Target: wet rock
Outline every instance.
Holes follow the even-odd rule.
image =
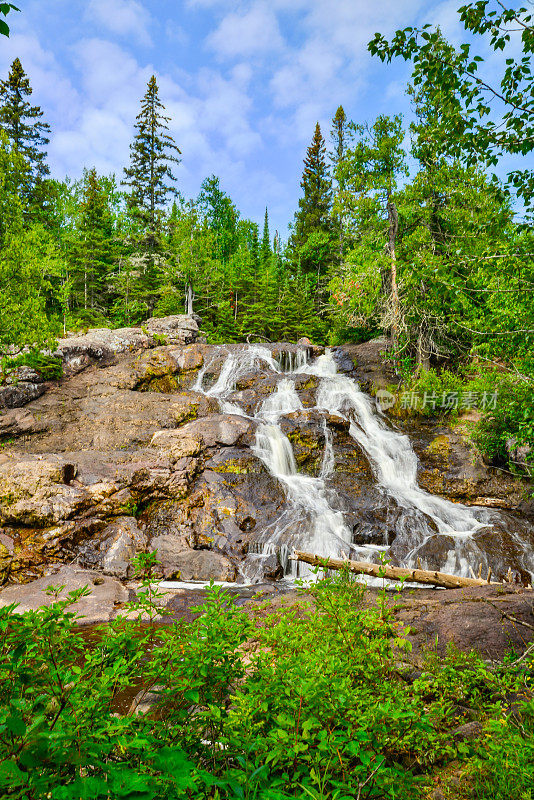
[[[319,379],[317,376],[304,374],[295,375],[294,382],[297,393],[302,403],[305,408],[311,408],[315,406],[317,401],[317,389],[319,385]]]
[[[308,337],[303,337],[297,341],[297,347],[302,348],[306,348],[309,353],[316,357],[323,354],[325,350],[324,346],[314,345]]]
[[[326,441],[325,429],[322,416],[318,412],[312,411],[298,411],[283,416],[279,423],[282,431],[288,438],[291,443],[296,462],[300,470],[317,477],[320,472],[323,460]]]
[[[223,450],[217,451],[205,462],[205,468],[218,473],[246,475],[264,473],[266,469],[262,463],[249,449],[228,447]]]
[[[534,519],[534,503],[525,500],[525,482],[485,465],[468,440],[462,421],[452,429],[429,418],[410,418],[399,423],[409,436],[419,460],[418,471],[418,481],[420,486],[430,492],[464,504],[506,509],[517,511]]]
[[[193,580],[207,581],[212,580],[234,582],[236,575],[236,568],[229,559],[219,553],[208,550],[196,550],[189,548],[185,548],[180,540],[171,535],[163,535],[153,539],[150,546],[151,550],[157,553],[158,559],[161,563],[160,567],[163,577],[167,579],[182,580],[186,581]]]
[[[203,366],[203,347],[199,345],[191,345],[187,347],[174,347],[168,346],[156,348],[141,354],[136,360],[133,366],[132,373],[135,383],[133,388],[139,391],[154,391],[166,393],[174,392],[183,382],[183,374],[195,373]]]
[[[91,593],[87,596],[81,598],[69,609],[80,616],[79,623],[85,625],[107,622],[115,617],[118,607],[128,601],[128,592],[118,581],[94,572],[65,566],[29,584],[9,586],[0,591],[0,606],[4,607],[14,603],[18,604],[17,613],[35,610],[43,606],[49,607],[55,600],[53,596],[46,594],[47,586],[64,586],[57,599],[65,599],[68,593],[88,585]]]
[[[240,376],[236,382],[236,391],[252,390],[258,399],[264,399],[270,394],[275,391],[281,376],[275,373],[269,372],[263,372],[257,369],[254,369],[244,375]]]
[[[195,546],[216,548],[231,556],[240,557],[248,550],[249,545],[270,526],[274,525],[279,515],[286,506],[285,494],[278,481],[259,466],[254,471],[238,472],[216,472],[207,469],[197,478],[186,503],[182,507],[182,530],[188,529],[189,543]]]
[[[265,579],[274,581],[281,579],[285,573],[276,554],[272,554],[263,559],[263,572]]]

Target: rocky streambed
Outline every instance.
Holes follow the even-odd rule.
[[[119,583],[132,578],[132,559],[139,550],[157,550],[162,578],[185,581],[261,582],[295,578],[297,572],[286,557],[294,546],[334,555],[344,552],[374,560],[383,552],[400,564],[420,560],[424,566],[466,573],[481,562],[499,578],[511,569],[518,583],[530,583],[534,569],[534,524],[521,481],[496,475],[476,461],[459,432],[428,425],[415,427],[385,418],[359,386],[368,390],[389,378],[380,372],[380,343],[334,349],[326,354],[309,343],[209,346],[198,339],[198,321],[184,316],[149,321],[143,329],[91,332],[59,343],[66,375],[61,381],[47,383],[27,372],[0,391],[0,562],[4,585],[33,582],[65,565]],[[119,590],[111,605],[125,601]]]

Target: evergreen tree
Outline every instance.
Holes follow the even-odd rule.
[[[71,252],[75,269],[74,288],[79,303],[84,309],[93,308],[105,309],[106,280],[113,261],[114,242],[113,219],[105,190],[94,168],[85,172],[79,221]]]
[[[340,105],[337,110],[332,122],[331,137],[333,144],[333,150],[330,155],[332,164],[333,172],[337,185],[337,190],[336,194],[339,195],[344,189],[343,171],[340,167],[344,160],[348,136],[348,121],[343,106]],[[339,260],[341,261],[343,257],[345,232],[344,229],[343,218],[339,210],[339,204],[334,206],[333,220],[337,230],[339,246]]]
[[[265,211],[264,224],[261,246],[261,256],[262,264],[266,265],[268,262],[272,253],[271,252],[269,226],[268,211],[266,207]]]
[[[199,207],[214,235],[215,250],[213,256],[223,264],[228,263],[231,255],[235,252],[238,242],[237,228],[239,217],[239,212],[231,200],[221,188],[219,178],[213,175],[202,182],[198,200]]]
[[[129,209],[138,219],[143,230],[147,233],[150,250],[155,248],[157,238],[160,233],[163,218],[162,209],[168,196],[178,192],[172,184],[177,181],[172,172],[171,166],[180,162],[180,151],[171,135],[167,133],[170,117],[164,116],[165,109],[159,97],[159,91],[154,74],[149,80],[147,90],[141,103],[141,109],[135,125],[136,134],[133,142],[130,146],[130,166],[124,169],[125,177],[123,184],[130,187],[131,191],[127,201]]]
[[[295,216],[294,231],[292,238],[292,246],[296,249],[302,246],[312,232],[319,230],[331,232],[331,219],[330,214],[332,202],[331,183],[326,161],[326,149],[319,123],[317,123],[311,145],[308,147],[301,184],[303,195],[299,202],[299,209]],[[303,264],[304,270],[307,265]]]
[[[17,57],[12,64],[7,80],[0,80],[0,129],[4,131],[13,147],[25,160],[27,167],[20,175],[19,193],[30,211],[35,211],[37,206],[42,206],[46,198],[46,188],[43,183],[50,170],[46,163],[46,146],[49,142],[48,134],[50,130],[49,124],[42,121],[43,113],[40,107],[31,105],[29,98],[33,91],[28,78],[19,59]]]
[[[340,190],[343,190],[343,179],[342,175],[336,173],[338,165],[343,161],[347,144],[347,116],[342,106],[340,104],[332,121],[331,137],[334,148],[331,154],[330,154],[335,176]]]

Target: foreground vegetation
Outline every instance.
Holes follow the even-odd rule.
[[[520,659],[514,654],[501,666],[488,665],[480,657],[451,651],[444,660],[429,654],[421,671],[411,664],[410,646],[381,595],[375,604],[364,602],[364,589],[346,574],[322,580],[311,590],[312,600],[273,611],[257,610],[249,615],[234,606],[228,590],[211,588],[196,620],[165,625],[136,622],[137,611],[153,620],[159,609],[150,581],[153,556],[138,557],[146,578],[131,616],[102,627],[88,643],[69,608],[79,593],[42,610],[17,616],[10,607],[0,611],[0,784],[2,796],[23,800],[82,798],[229,798],[279,800],[293,797],[323,799],[385,798],[413,800],[426,797],[436,775],[456,775],[451,797],[496,800],[529,800],[534,782],[534,717],[532,655]],[[116,713],[140,689],[157,690],[156,703],[148,713]],[[479,720],[481,730],[471,741],[455,734],[456,727],[467,720]]]

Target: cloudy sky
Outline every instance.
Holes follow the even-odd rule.
[[[387,34],[402,26],[429,22],[440,25],[448,37],[457,42],[463,37],[455,14],[461,0],[430,2],[423,0],[162,0],[20,0],[21,14],[10,14],[11,39],[0,38],[0,75],[4,77],[14,57],[19,56],[34,88],[34,99],[43,109],[52,129],[49,157],[53,175],[79,177],[84,166],[120,173],[127,160],[135,116],[149,77],[155,72],[171,122],[171,132],[184,155],[176,173],[185,198],[197,195],[202,178],[215,173],[244,215],[260,221],[267,203],[273,227],[284,236],[298,199],[302,161],[317,119],[326,134],[337,106],[342,103],[350,119],[357,121],[373,120],[379,113],[410,113],[404,89],[409,72],[403,61],[387,66],[369,56],[365,45],[377,30]]]

